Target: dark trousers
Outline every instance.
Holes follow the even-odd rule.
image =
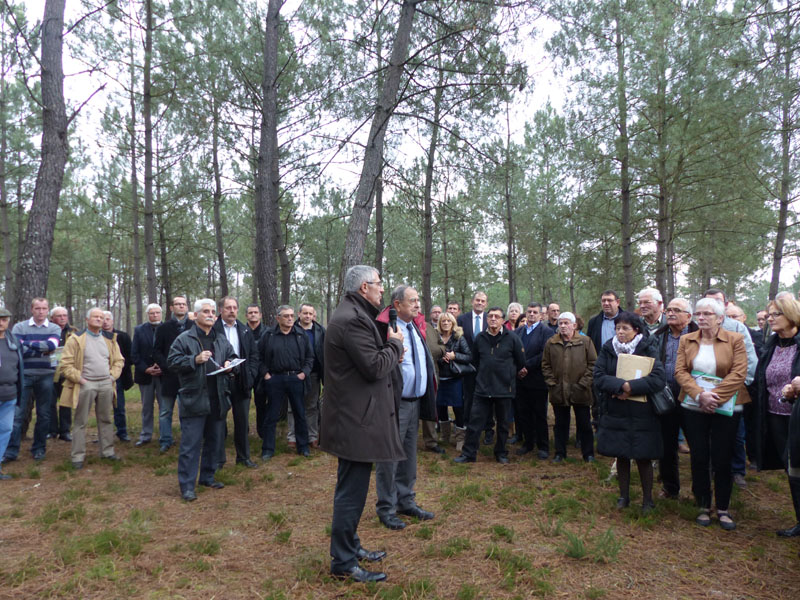
[[[555,454],[566,457],[571,417],[570,408],[574,411],[576,423],[576,436],[580,442],[583,459],[594,455],[594,439],[591,424],[591,410],[589,406],[553,406],[555,419],[554,430]]]
[[[337,480],[334,498],[330,549],[331,559],[331,571],[338,572],[354,567],[358,564],[356,554],[361,545],[357,532],[357,528],[364,509],[369,487],[372,467],[372,463],[359,462],[338,458]]]
[[[681,409],[677,409],[670,413],[660,416],[661,429],[663,444],[663,455],[659,462],[659,473],[663,490],[666,495],[672,497],[678,497],[680,490],[679,463],[678,447],[679,443],[679,432],[681,428]]]
[[[32,406],[35,398],[36,414],[36,421],[31,451],[34,455],[39,452],[44,453],[46,449],[47,436],[50,428],[50,415],[54,401],[54,390],[53,373],[41,375],[24,375],[22,396],[15,410],[14,423],[10,440],[5,455],[17,459],[20,450],[23,426],[23,422],[29,405]]]
[[[256,430],[259,437],[263,440],[265,436],[265,433],[264,435],[267,410],[267,398],[265,382],[259,381],[256,385],[253,392],[253,401],[255,406],[256,418]]]
[[[745,475],[746,471],[745,431],[745,427],[744,418],[741,418],[737,428],[735,445],[731,468],[734,475],[736,474]]]
[[[732,476],[731,465],[741,413],[735,413],[730,417],[715,413],[709,414],[681,408],[683,429],[691,451],[692,488],[697,504],[701,508],[711,508],[711,474],[713,470],[716,510],[728,510],[732,486]]]
[[[274,453],[276,444],[276,429],[280,416],[280,409],[286,397],[291,405],[295,421],[295,434],[298,454],[308,449],[308,432],[305,418],[304,395],[304,383],[293,374],[272,375],[270,379],[264,382],[268,399],[262,447],[262,453]]]
[[[238,392],[234,392],[231,397],[234,434],[234,442],[236,454],[236,462],[243,462],[250,459],[249,436],[249,423],[250,395],[249,391],[245,396]]]
[[[767,435],[765,440],[765,444],[771,444],[775,449],[777,456],[779,456],[783,462],[784,468],[788,469],[788,460],[787,447],[789,435],[789,428],[790,416],[768,413],[766,415]]]
[[[490,398],[474,395],[467,430],[466,437],[462,452],[464,456],[474,459],[477,454],[480,434],[493,410],[497,423],[497,434],[494,449],[495,457],[507,456],[506,444],[508,437],[509,423],[508,419],[512,398]]]
[[[116,380],[116,388],[117,392],[116,405],[114,408],[114,422],[116,429],[116,435],[121,438],[127,435],[127,428],[125,404],[125,391],[121,379]]]
[[[530,450],[537,448],[544,451],[549,451],[549,432],[547,420],[548,400],[547,390],[521,388],[518,384],[517,392],[514,400],[515,406],[516,431],[518,435],[522,434],[524,447]]]
[[[223,438],[224,420],[210,416],[186,417],[180,417],[181,437],[179,448],[178,469],[178,479],[181,491],[195,488],[199,467],[200,482],[208,482],[213,481],[217,465],[217,455],[219,440]]]

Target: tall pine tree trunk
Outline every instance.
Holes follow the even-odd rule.
[[[152,104],[151,85],[152,43],[153,25],[152,0],[145,0],[146,20],[143,97],[143,115],[145,131],[145,155],[144,226],[147,289],[148,303],[154,303],[158,301],[156,281],[155,262],[153,190]]]
[[[616,91],[618,114],[617,156],[620,166],[621,231],[622,237],[623,266],[625,304],[627,308],[632,310],[635,304],[633,285],[631,213],[629,163],[629,142],[627,126],[627,99],[625,65],[625,51],[622,33],[622,8],[618,0],[615,18],[615,39],[617,62],[617,78]]]
[[[340,293],[345,272],[352,266],[362,262],[369,223],[373,206],[375,187],[382,166],[384,142],[388,122],[396,107],[397,95],[410,42],[410,35],[416,7],[420,0],[403,0],[395,39],[393,45],[386,76],[376,106],[366,146],[364,161],[346,237],[339,283]]]
[[[19,274],[15,300],[14,321],[26,319],[32,298],[46,295],[51,255],[58,207],[68,153],[67,120],[63,89],[63,68],[62,61],[65,0],[46,0],[41,28],[41,74],[42,126],[41,162],[38,170],[19,269]]]
[[[212,95],[212,164],[214,181],[213,204],[213,212],[216,248],[220,274],[220,292],[222,297],[229,295],[225,256],[224,251],[221,211],[222,194],[221,185],[221,177],[218,157],[219,135],[219,108],[216,99]]]
[[[278,203],[279,181],[277,135],[277,56],[278,48],[280,0],[269,0],[267,11],[263,63],[261,122],[257,172],[255,191],[256,235],[256,262],[255,267],[256,279],[262,304],[261,308],[265,325],[273,322],[278,304],[276,280],[275,237],[276,229],[272,221],[274,216],[271,206]]]
[[[139,212],[140,208],[138,193],[137,154],[136,126],[135,81],[135,69],[133,35],[133,26],[132,21],[129,29],[130,70],[130,129],[129,133],[130,145],[131,191],[132,236],[134,301],[136,306],[136,324],[143,323],[143,318],[141,268]]]
[[[439,137],[442,98],[443,96],[444,71],[442,68],[439,73],[439,82],[434,94],[434,109],[432,131],[427,157],[424,188],[423,207],[423,231],[424,245],[422,271],[422,309],[424,315],[428,315],[432,306],[431,284],[433,243],[432,191],[435,158]]]
[[[511,143],[509,108],[507,102],[506,109],[507,135],[505,152],[504,181],[505,224],[507,239],[507,270],[509,285],[509,303],[513,302],[517,302],[516,261],[515,239],[511,195]]]

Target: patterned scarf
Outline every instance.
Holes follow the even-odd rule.
[[[636,347],[643,337],[643,333],[638,333],[629,343],[623,343],[619,341],[616,335],[612,338],[612,344],[615,351],[617,355],[622,354],[632,354]]]

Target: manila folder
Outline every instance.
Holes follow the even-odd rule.
[[[627,381],[641,378],[649,375],[652,370],[654,363],[654,358],[629,354],[619,354],[616,371],[616,377]],[[643,402],[647,401],[646,396],[630,396],[628,400]]]

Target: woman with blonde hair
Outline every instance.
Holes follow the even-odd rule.
[[[800,404],[796,400],[800,386],[791,384],[800,376],[800,304],[790,296],[784,296],[768,303],[767,320],[773,334],[767,340],[756,374],[756,387],[758,394],[759,449],[757,462],[759,470],[785,469],[789,476],[789,485],[797,522],[793,527],[777,531],[777,535],[784,537],[800,537],[800,449],[797,445],[800,440]]]
[[[463,329],[458,326],[455,317],[446,311],[439,318],[437,329],[445,345],[445,354],[438,360],[439,378],[439,385],[437,395],[437,410],[441,433],[442,443],[448,444],[451,432],[451,424],[448,407],[452,407],[455,418],[453,432],[456,445],[456,450],[460,452],[464,442],[466,432],[462,393],[462,376],[469,372],[474,372],[474,368],[471,363],[471,354],[466,340],[463,336]]]

